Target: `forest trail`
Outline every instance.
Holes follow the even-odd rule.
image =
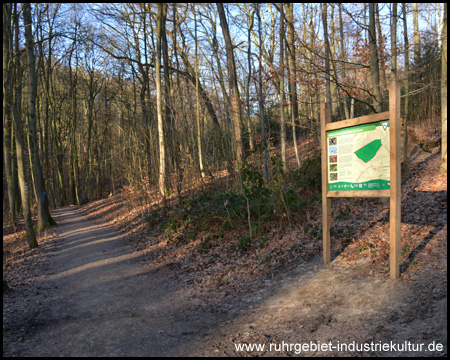
[[[40,310],[28,324],[28,332],[24,337],[24,347],[16,355],[25,356],[144,356],[177,355],[181,353],[185,342],[209,325],[208,321],[214,321],[214,317],[204,317],[192,311],[193,304],[186,298],[180,299],[178,295],[179,286],[163,271],[141,272],[137,259],[141,253],[131,251],[123,242],[123,236],[112,228],[94,223],[79,212],[78,207],[73,206],[55,210],[53,216],[59,225],[56,229],[59,239],[57,243],[54,258],[50,266],[50,275],[43,281],[48,281],[52,290]]]

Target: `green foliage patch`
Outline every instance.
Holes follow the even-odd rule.
[[[281,159],[278,155],[271,158],[269,180],[265,181],[262,171],[247,159],[243,163],[241,167],[242,185],[229,186],[218,191],[214,191],[207,188],[195,194],[190,198],[183,198],[175,205],[168,205],[152,210],[147,214],[146,219],[153,229],[161,234],[166,234],[169,243],[187,243],[196,239],[201,235],[202,239],[198,245],[202,252],[208,252],[216,241],[222,241],[226,234],[246,227],[247,231],[242,235],[230,238],[237,239],[235,249],[241,251],[247,249],[253,242],[262,249],[267,239],[255,241],[263,224],[276,220],[282,226],[290,225],[290,217],[295,216],[302,218],[304,213],[315,206],[320,197],[321,180],[320,175],[320,157],[307,160],[299,169],[284,173]],[[315,228],[310,230],[314,236],[319,236],[320,230]]]

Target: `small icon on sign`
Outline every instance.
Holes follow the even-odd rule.
[[[381,122],[381,124],[384,130],[388,129],[387,128],[388,122]]]

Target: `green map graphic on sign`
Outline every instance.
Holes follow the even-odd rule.
[[[390,187],[390,133],[389,120],[358,125],[327,131],[328,187],[329,191],[368,190],[388,190]]]
[[[366,163],[372,159],[377,153],[380,148],[381,148],[382,144],[380,139],[378,139],[373,141],[356,151],[355,152],[356,156],[360,159]]]

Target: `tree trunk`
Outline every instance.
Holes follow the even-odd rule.
[[[293,9],[293,3],[287,3],[286,6],[287,10],[286,14],[288,30],[287,43],[288,69],[289,83],[289,92],[293,137],[294,146],[297,164],[297,166],[300,166],[300,162],[297,144],[296,127],[296,122],[298,122],[299,111],[298,108],[296,79],[295,42],[294,20]]]
[[[404,57],[405,55],[405,89],[404,112],[403,124],[404,130],[404,142],[403,146],[404,150],[404,165],[408,166],[407,148],[408,140],[408,133],[407,128],[409,117],[409,87],[410,76],[409,53],[409,46],[407,26],[407,18],[406,7],[405,3],[402,3],[403,16],[404,30],[405,52]]]
[[[229,109],[231,105],[230,98],[226,90],[223,72],[219,55],[219,51],[217,37],[217,21],[212,21],[211,25],[213,33],[212,36],[212,47],[213,55],[216,61],[217,65],[217,69],[219,84],[221,88],[222,94],[225,100],[225,115],[226,121],[227,133],[230,138],[232,137],[230,129],[230,122],[231,124],[230,115]]]
[[[199,85],[198,62],[198,46],[197,31],[197,27],[196,14],[195,9],[193,9],[194,13],[195,31],[195,67],[196,89],[196,108],[197,130],[197,136],[198,156],[200,173],[202,178],[205,178],[205,173],[203,167],[202,145],[201,136],[200,108],[199,93]]]
[[[164,122],[165,120],[165,139],[166,147],[165,145],[166,161],[166,172],[170,174],[170,169],[167,169],[167,164],[175,164],[175,160],[177,156],[178,149],[174,145],[174,135],[176,131],[173,121],[174,114],[175,115],[171,100],[171,88],[172,88],[169,62],[168,45],[165,26],[168,6],[165,6],[164,25],[163,30],[161,33],[161,40],[162,50],[164,81],[165,117]],[[170,188],[170,177],[166,175],[166,182]]]
[[[25,177],[24,154],[24,139],[22,123],[18,110],[21,99],[21,93],[22,89],[21,80],[17,80],[20,69],[20,60],[18,55],[14,59],[14,63],[12,79],[14,79],[13,94],[13,102],[11,106],[12,116],[14,124],[15,134],[17,166],[19,187],[23,214],[27,237],[27,242],[30,249],[38,247],[32,222],[28,195],[29,187]],[[17,11],[17,4],[14,4],[13,21],[15,31],[14,38],[14,50],[17,54],[20,47],[19,46],[19,17]]]
[[[392,21],[391,26],[391,71],[390,82],[393,83],[397,81],[397,16],[397,3],[393,3],[392,19],[390,20]]]
[[[69,182],[69,195],[71,204],[79,204],[79,200],[77,197],[78,190],[77,189],[76,152],[76,141],[77,119],[77,92],[78,70],[78,59],[77,55],[78,35],[78,23],[75,22],[73,43],[71,45],[70,54],[68,58],[69,71],[70,95],[71,116],[69,136],[69,162],[68,166]],[[72,55],[75,50],[75,55],[76,63],[74,67],[74,73],[72,70]]]
[[[263,88],[262,73],[262,32],[261,21],[260,6],[258,2],[257,5],[258,28],[259,46],[259,68],[258,72],[259,92],[259,108],[260,112],[261,132],[262,143],[263,153],[263,174],[265,182],[267,183],[268,179],[267,149],[267,145],[265,131],[264,106]]]
[[[31,6],[29,3],[25,3],[23,7],[23,12],[28,63],[29,71],[29,127],[32,144],[30,151],[33,155],[33,166],[35,170],[36,178],[36,185],[38,196],[38,212],[37,233],[52,225],[56,224],[51,217],[48,207],[48,196],[45,190],[44,180],[40,163],[36,131],[36,110],[35,105],[37,93],[37,82],[35,66],[34,45],[32,36],[31,21]]]
[[[414,37],[414,66],[416,66],[420,63],[421,53],[420,42],[419,21],[419,16],[418,3],[412,3],[413,15]]]
[[[387,82],[385,67],[385,50],[380,21],[379,16],[379,8],[378,3],[376,3],[375,8],[376,19],[376,23],[378,38],[379,59],[381,74],[381,80],[383,92],[388,87]],[[380,90],[381,95],[384,93]]]
[[[250,23],[248,29],[248,52],[247,56],[248,64],[248,76],[246,85],[247,115],[247,127],[249,139],[249,144],[251,152],[254,150],[254,146],[253,135],[251,120],[250,94],[250,86],[252,77],[251,56],[251,34],[253,26],[254,20],[254,10],[251,14]]]
[[[341,52],[342,56],[340,60],[345,61],[347,60],[346,53],[346,49],[344,41],[343,23],[342,16],[342,4],[340,3],[338,4],[339,10],[339,22],[340,36]],[[343,99],[344,113],[346,119],[350,119],[350,116],[348,108],[347,98],[347,94],[343,94]],[[346,79],[346,67],[345,63],[342,67],[342,77],[343,83]]]
[[[327,17],[327,4],[323,2],[322,7],[322,16],[324,36],[325,46],[325,53],[326,51],[325,60],[325,67],[326,89],[326,97],[327,101],[330,105],[330,115],[333,122],[334,116],[334,107],[332,102],[331,91],[330,67],[330,47],[328,34]]]
[[[438,25],[437,23],[438,29],[438,44],[439,48],[442,48],[443,42],[443,36],[444,20],[445,8],[444,3],[441,3],[436,9],[436,18],[438,18]]]
[[[369,3],[369,39],[370,61],[370,70],[372,85],[372,90],[374,99],[373,102],[373,106],[376,112],[381,112],[381,100],[379,68],[378,56],[376,35],[375,26],[375,3]]]
[[[200,112],[199,92],[199,88],[198,83],[199,85],[198,62],[198,45],[197,32],[197,28],[196,11],[193,5],[194,18],[195,34],[195,66],[196,88],[196,107],[197,129],[197,140],[198,152],[199,166],[201,177],[205,179],[205,173],[203,167],[202,145],[201,136]]]
[[[165,31],[165,23],[167,11],[167,3],[158,3],[157,28],[157,48],[156,71],[156,81],[157,103],[158,134],[159,154],[159,190],[161,195],[165,198],[166,194],[166,167],[165,141],[163,117],[163,110],[162,112],[163,103],[161,85],[161,52],[162,32]]]
[[[283,172],[286,173],[287,171],[286,143],[286,125],[284,113],[284,99],[285,95],[284,88],[284,36],[285,38],[284,29],[284,17],[283,4],[281,3],[279,4],[280,18],[280,26],[279,30],[280,40],[280,71],[279,75],[280,79],[280,89],[279,93],[280,99],[280,137],[281,153],[281,157],[283,165]]]
[[[240,100],[237,80],[237,76],[232,43],[225,14],[224,8],[222,3],[217,3],[217,7],[220,19],[222,30],[226,45],[227,58],[231,92],[232,93],[231,98],[234,133],[234,137],[236,149],[236,162],[235,167],[236,173],[239,173],[239,168],[243,160],[243,148],[241,130],[242,123],[241,114]]]
[[[11,15],[12,8],[10,3],[4,3],[3,8],[3,142],[4,164],[7,186],[9,206],[9,210],[14,231],[17,231],[17,227],[15,205],[12,159],[11,152],[12,148],[11,143],[11,101],[12,97],[11,94],[12,89],[11,84],[11,74],[10,57],[12,46]]]
[[[18,175],[20,192],[22,203],[22,208],[27,237],[27,242],[30,249],[38,247],[38,244],[36,239],[31,217],[31,213],[28,194],[30,187],[25,179],[25,174],[23,138],[23,132],[21,128],[21,122],[15,105],[12,105],[12,110],[16,131],[16,151],[18,170]]]
[[[331,93],[334,100],[334,107],[332,103],[331,105],[334,109],[334,115],[338,116],[342,119],[343,116],[340,114],[342,110],[340,106],[340,98],[338,90],[338,73],[336,69],[336,65],[334,60],[336,56],[337,40],[336,34],[336,30],[334,15],[334,9],[335,11],[334,5],[331,6],[330,23],[330,33],[328,37],[328,40],[330,48],[330,74],[333,79],[331,83]]]

